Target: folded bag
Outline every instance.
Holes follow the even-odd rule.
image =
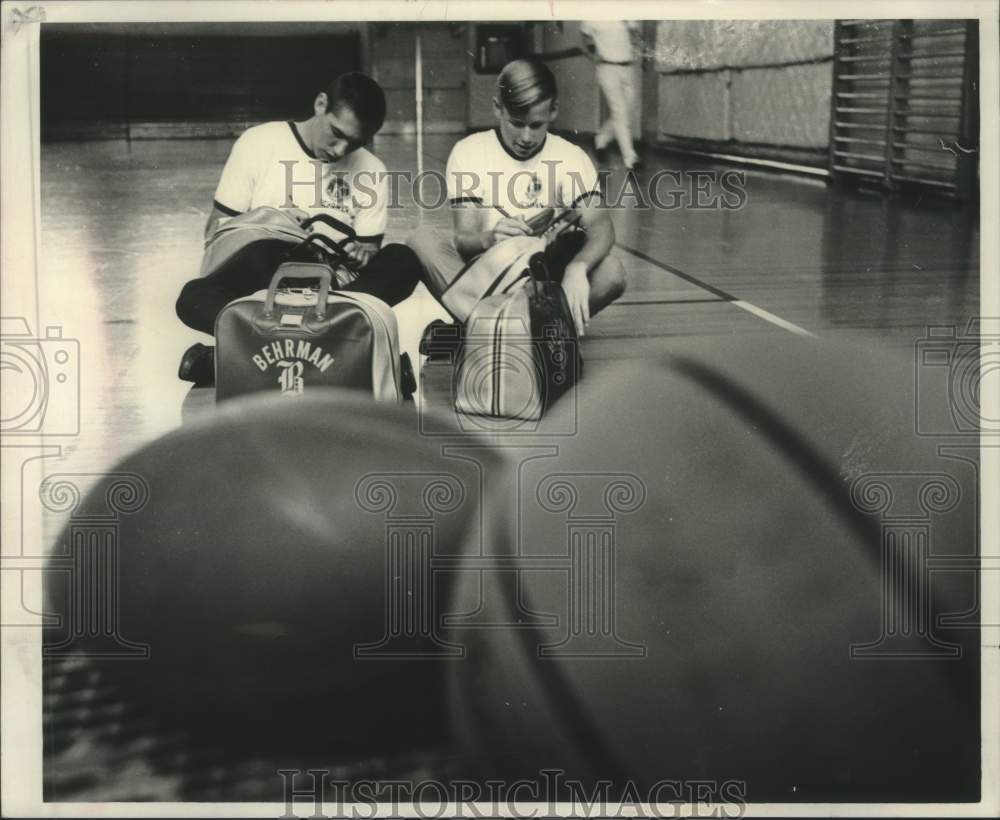
[[[254,257],[277,259],[283,257],[285,247],[305,250],[304,241],[310,236],[322,237],[323,243],[310,246],[315,261],[333,262],[322,248],[341,246],[357,237],[352,227],[327,214],[317,214],[300,223],[285,210],[268,206],[263,206],[223,221],[205,244],[200,273],[202,277],[209,276],[224,267],[234,265],[248,267],[255,265],[257,261]],[[337,264],[332,265],[338,286],[343,287],[357,277],[351,265],[346,263],[342,256],[334,255]]]
[[[455,409],[460,413],[515,419],[536,420],[581,377],[583,366],[575,325],[561,284],[551,280],[542,254],[537,253],[530,258],[529,271],[523,271],[509,291],[485,297],[477,304],[468,320],[456,381]]]
[[[527,222],[532,235],[512,237],[497,243],[463,267],[450,283],[438,283],[437,291],[441,292],[440,301],[453,317],[461,322],[466,322],[480,301],[493,295],[507,293],[523,276],[533,255],[544,250],[548,243],[564,230],[576,224],[580,217],[580,213],[566,208],[558,213],[549,207]]]

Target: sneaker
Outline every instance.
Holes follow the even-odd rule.
[[[419,353],[428,357],[429,361],[450,361],[454,363],[457,359],[457,355],[462,343],[462,325],[458,323],[447,323],[440,319],[435,319],[425,329],[419,344]]]
[[[203,387],[214,386],[215,381],[214,366],[214,348],[200,343],[196,343],[187,349],[183,355],[178,370],[178,378],[183,381],[193,382],[195,387]]]

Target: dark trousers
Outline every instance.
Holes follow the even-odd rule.
[[[288,245],[280,242],[261,242],[236,257],[207,277],[200,277],[185,284],[176,303],[177,316],[189,327],[213,335],[215,319],[224,306],[232,301],[268,287],[275,271],[288,255]],[[390,305],[397,304],[412,293],[421,276],[421,266],[414,252],[407,246],[400,244],[389,244],[380,249],[352,283],[338,290],[361,292],[376,296]],[[290,284],[295,284],[295,280],[288,280]]]

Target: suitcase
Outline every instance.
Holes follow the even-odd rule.
[[[507,292],[488,296],[475,307],[467,323],[456,383],[455,406],[459,413],[535,421],[581,377],[583,365],[575,326],[561,284],[550,280],[542,255],[536,254],[530,259],[532,274],[525,272]]]
[[[254,392],[272,392],[285,396],[296,397],[323,387],[350,387],[370,393],[376,401],[398,403],[404,398],[403,377],[404,363],[400,360],[397,323],[391,308],[378,298],[366,293],[330,291],[334,274],[328,265],[310,262],[287,262],[279,267],[267,289],[230,302],[220,313],[214,327],[217,347],[215,360],[217,402]],[[278,286],[284,279],[319,280],[319,289],[282,289]]]

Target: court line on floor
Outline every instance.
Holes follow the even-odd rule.
[[[615,301],[606,307],[632,306],[653,305],[699,304],[714,303],[728,303],[729,300],[718,298],[707,298],[703,299],[677,299],[655,300]]]
[[[817,338],[816,334],[780,317],[753,304],[742,300],[734,300],[732,304],[765,320],[797,335],[810,338]]]
[[[766,310],[726,292],[676,268],[672,267],[649,255],[621,243],[616,243],[617,247],[651,264],[719,297],[720,301],[724,301],[797,335],[810,338],[817,338],[815,334]]]
[[[618,242],[617,246],[633,255],[683,279],[713,294],[722,300],[730,302],[739,301],[736,297],[693,276],[668,265],[645,253]]]

